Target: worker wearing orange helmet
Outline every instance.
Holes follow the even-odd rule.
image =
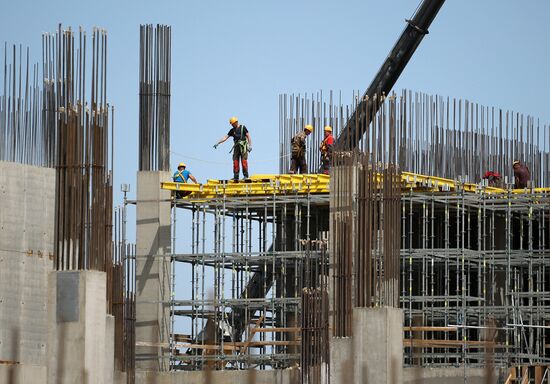
[[[320,144],[321,160],[321,172],[324,174],[329,174],[330,165],[332,157],[333,150],[334,144],[334,138],[332,134],[332,126],[324,126],[324,138]]]
[[[306,125],[303,130],[294,136],[291,141],[291,163],[290,174],[303,174],[307,173],[306,152],[306,140],[313,130],[313,125]]]
[[[232,150],[233,152],[233,180],[238,183],[240,171],[239,161],[241,162],[242,166],[243,175],[245,179],[249,177],[248,168],[248,153],[252,151],[252,144],[250,135],[245,125],[239,125],[237,117],[230,117],[229,122],[232,127],[225,136],[218,141],[213,147],[216,149],[218,145],[226,141],[229,137],[233,137],[234,143]]]

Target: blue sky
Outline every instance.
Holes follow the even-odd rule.
[[[56,30],[58,23],[76,28],[80,25],[90,32],[93,26],[105,27],[109,33],[108,98],[116,110],[114,202],[120,202],[119,185],[124,182],[132,185],[131,197],[135,196],[135,177],[137,169],[139,24],[158,23],[172,25],[172,137],[173,165],[183,160],[198,179],[231,177],[230,145],[226,144],[214,151],[211,146],[229,129],[228,118],[235,114],[249,129],[255,146],[249,161],[251,173],[275,173],[278,169],[277,155],[278,129],[278,94],[283,93],[298,93],[334,90],[342,92],[346,102],[354,90],[365,90],[405,25],[404,19],[412,16],[420,0],[339,0],[244,0],[120,1],[69,2],[37,1],[3,1],[0,13],[0,42],[19,43],[30,47],[34,62],[41,58],[41,32]],[[396,85],[395,91],[403,88],[461,98],[534,115],[546,123],[550,122],[548,96],[550,77],[547,72],[550,62],[548,17],[550,13],[550,2],[546,0],[447,0],[425,38]],[[178,222],[178,252],[189,252],[185,219]],[[134,229],[128,228],[132,238]]]
[[[277,164],[264,160],[277,159],[278,94],[288,92],[342,91],[346,102],[353,91],[365,89],[404,27],[404,19],[411,16],[418,4],[418,0],[366,1],[324,1],[300,0],[260,1],[244,0],[222,1],[202,0],[188,1],[125,1],[65,2],[53,0],[46,3],[42,1],[5,1],[0,16],[0,41],[28,44],[36,61],[41,57],[41,32],[55,30],[58,23],[75,28],[80,25],[89,30],[95,25],[106,28],[109,33],[109,68],[108,91],[109,99],[116,109],[116,126],[115,191],[122,182],[134,184],[137,163],[139,23],[163,23],[173,26],[172,141],[172,165],[184,159],[198,179],[231,177],[228,143],[214,152],[211,145],[229,129],[227,118],[235,114],[250,130],[255,145],[250,160],[251,173],[277,172]],[[550,13],[550,2],[543,0],[449,0],[444,5],[425,38],[395,87],[465,98],[482,103],[516,110],[538,116],[545,122],[550,121],[546,95],[550,85],[550,77],[546,72],[550,61],[549,36],[546,19]]]

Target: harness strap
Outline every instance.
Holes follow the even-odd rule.
[[[178,170],[177,172],[178,176],[175,178],[180,177],[181,177],[183,183],[186,183],[185,177],[183,176],[182,172]]]

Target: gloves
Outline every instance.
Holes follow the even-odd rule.
[[[251,152],[252,151],[252,147],[250,146],[248,146],[248,152]]]
[[[218,149],[217,148],[219,144],[214,144],[213,147],[214,149]]]

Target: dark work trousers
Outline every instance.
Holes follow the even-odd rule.
[[[233,150],[233,166],[234,180],[238,180],[240,171],[239,160],[242,164],[243,174],[244,178],[249,178],[248,168],[248,164],[247,160],[248,156],[248,150],[244,153],[241,152],[241,146],[235,143]]]
[[[328,156],[321,156],[321,172],[324,174],[329,174],[330,164],[330,157]]]
[[[304,155],[298,156],[294,156],[294,154],[291,158],[291,164],[290,173],[293,174],[305,174],[308,172],[307,169],[307,165],[306,160]]]

